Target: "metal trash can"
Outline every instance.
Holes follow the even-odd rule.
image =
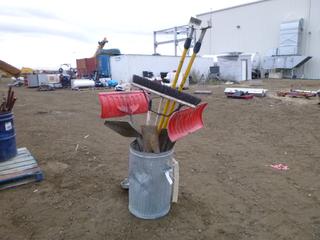
[[[156,219],[165,216],[169,211],[171,206],[172,188],[173,187],[172,172],[173,168],[172,163],[173,150],[157,154],[141,152],[137,150],[137,144],[135,140],[130,146],[129,161],[129,211],[138,218],[147,219]]]

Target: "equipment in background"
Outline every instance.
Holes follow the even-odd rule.
[[[94,88],[95,86],[95,81],[88,79],[75,79],[71,80],[71,89],[74,90],[79,90],[83,88]]]
[[[98,82],[100,78],[110,78],[111,76],[110,63],[110,56],[116,56],[121,54],[120,50],[118,49],[103,49],[105,45],[108,41],[105,37],[103,40],[98,42],[98,46],[93,56],[94,57],[88,58],[78,59],[76,60],[77,66],[77,77],[80,78],[88,78],[92,79],[97,82]]]
[[[254,95],[253,94],[249,94],[248,92],[241,91],[237,91],[233,93],[226,93],[226,96],[229,98],[238,99],[242,99],[246,100],[253,99]]]
[[[71,66],[71,64],[62,64],[59,69],[60,77],[60,82],[63,88],[66,88],[71,86],[71,80],[75,78],[76,74],[76,69],[73,69]]]
[[[108,41],[106,37],[104,37],[103,40],[98,42],[98,46],[96,51],[93,56],[94,57],[96,57],[99,53],[104,47],[107,42],[108,44]]]
[[[242,92],[247,93],[251,95],[253,95],[257,97],[265,97],[267,94],[268,90],[266,89],[250,88],[226,88],[224,91],[225,94],[230,94],[238,92]]]
[[[278,48],[272,49],[272,53],[268,56],[264,57],[262,64],[262,69],[264,69],[268,75],[269,78],[293,78],[291,79],[299,78],[303,78],[304,74],[303,66],[313,57],[311,56],[302,56],[303,37],[308,36],[303,33],[304,25],[304,19],[298,19],[293,21],[288,21],[281,23],[280,28],[280,36]]]
[[[279,91],[277,92],[277,96],[281,97],[285,97],[287,96],[293,98],[303,98],[310,99],[312,97],[316,97],[318,93],[317,91],[300,90],[296,90],[292,89],[289,91]]]
[[[220,67],[217,65],[213,65],[215,66],[211,66],[209,69],[209,73],[208,78],[210,80],[220,80]]]

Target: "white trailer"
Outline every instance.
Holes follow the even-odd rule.
[[[155,77],[160,76],[160,72],[171,72],[177,69],[180,59],[180,57],[172,56],[165,56],[143,55],[137,55],[129,54],[127,55],[111,56],[110,61],[111,75],[112,79],[116,80],[120,83],[130,83],[133,75],[138,75],[142,76],[142,72],[145,71],[152,72]],[[197,57],[193,65],[191,72],[194,71],[200,77],[203,73],[205,77],[208,75],[210,66],[214,65],[213,58]],[[188,63],[191,57],[187,57],[186,59],[181,73],[184,73]]]

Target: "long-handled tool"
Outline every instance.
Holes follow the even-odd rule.
[[[184,49],[176,72],[175,75],[174,79],[171,86],[172,88],[176,88],[177,83],[179,78],[180,73],[185,60],[187,54],[190,48],[194,32],[196,26],[200,26],[201,24],[201,20],[195,18],[191,18],[189,23],[190,27],[191,27],[187,38],[185,41],[184,45]],[[170,105],[170,101],[168,99],[165,104],[163,112],[164,112],[165,115],[168,111]],[[164,116],[161,116],[158,126],[158,131],[160,131],[161,127],[162,127],[165,119]],[[159,110],[160,108],[160,104],[163,102],[161,101],[159,105]]]
[[[195,108],[201,101],[201,99],[186,93],[180,92],[177,90],[154,82],[139,76],[133,75],[132,85],[133,85],[144,90],[155,94],[161,97],[172,100],[172,101],[177,102],[181,105],[190,106],[188,107]],[[145,134],[143,129],[142,133],[144,139],[150,138],[147,142],[152,143],[155,145],[160,144],[160,152],[163,152],[172,149],[175,143],[169,141],[168,134],[166,129],[163,129],[159,132],[155,125],[154,127],[149,128],[147,133],[151,135],[148,137],[146,132]],[[149,143],[149,150],[147,145],[143,148],[148,152],[153,151]],[[159,134],[159,143],[155,140],[155,136],[158,136],[158,132]],[[153,140],[150,139],[152,135]],[[150,107],[149,110],[150,113]]]
[[[207,105],[207,103],[203,103],[198,106],[194,109],[195,108],[189,108],[173,113],[169,120],[167,131],[171,142],[174,142],[189,134],[194,132],[202,128],[203,126],[202,114]]]
[[[196,57],[199,52],[201,48],[202,42],[206,33],[207,29],[211,28],[210,24],[209,26],[202,28],[201,31],[199,38],[193,50],[193,53],[191,58],[189,62],[186,70],[181,83],[178,90],[180,92],[182,92],[184,85],[190,73],[191,69]],[[163,128],[167,128],[169,118],[167,117],[163,117],[165,118],[164,121],[160,121],[158,125],[158,130]],[[176,102],[173,102],[169,108],[169,115],[174,112]],[[164,109],[163,114],[164,116],[167,115],[168,111],[164,111],[167,109]]]
[[[156,126],[152,125],[150,125],[151,119],[152,100],[150,98],[149,103],[149,109],[147,113],[147,115],[146,124],[141,126],[142,139],[143,143],[143,148],[144,152],[155,153],[160,153],[159,140],[158,134]]]
[[[167,130],[164,128],[160,130],[159,136],[159,140],[160,148],[161,152],[165,152],[171,150],[174,146],[177,140],[181,139],[181,138],[202,128],[203,126],[202,114],[208,103],[204,103],[199,105],[195,108],[187,108],[173,113],[170,117]]]
[[[128,115],[130,116],[130,123],[126,122],[116,121],[106,121],[105,125],[121,135],[127,137],[136,137],[139,149],[142,151],[142,138],[141,134],[133,126],[132,119],[132,115],[137,114],[146,113],[148,110],[148,99],[143,91],[134,91],[130,92],[119,92],[99,93],[99,99],[101,106],[101,118],[107,118],[120,117]]]
[[[195,108],[201,101],[201,99],[192,95],[186,93],[180,92],[177,90],[167,86],[159,84],[142,77],[133,74],[132,85],[151,93],[153,93],[161,97],[180,103],[180,104]]]
[[[130,92],[116,92],[100,93],[99,98],[101,106],[101,118],[107,118],[120,117],[128,115],[140,114],[148,112],[148,100],[145,95],[143,91],[132,91]]]
[[[137,146],[141,152],[142,150],[143,152],[143,145],[142,138],[142,134],[133,126],[132,122],[118,121],[105,121],[105,126],[111,129],[116,132],[122,136],[132,138],[136,138],[137,142]]]
[[[122,136],[127,137],[132,137],[136,138],[141,137],[141,133],[136,129],[135,129],[131,123],[124,121],[105,121],[105,126],[113,130]]]

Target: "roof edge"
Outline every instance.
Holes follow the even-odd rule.
[[[271,1],[273,0],[259,0],[257,1],[243,4],[230,7],[220,9],[216,10],[203,13],[195,15],[197,16],[197,17],[206,15],[215,13],[224,11],[233,9],[247,6],[261,3],[264,2]]]

